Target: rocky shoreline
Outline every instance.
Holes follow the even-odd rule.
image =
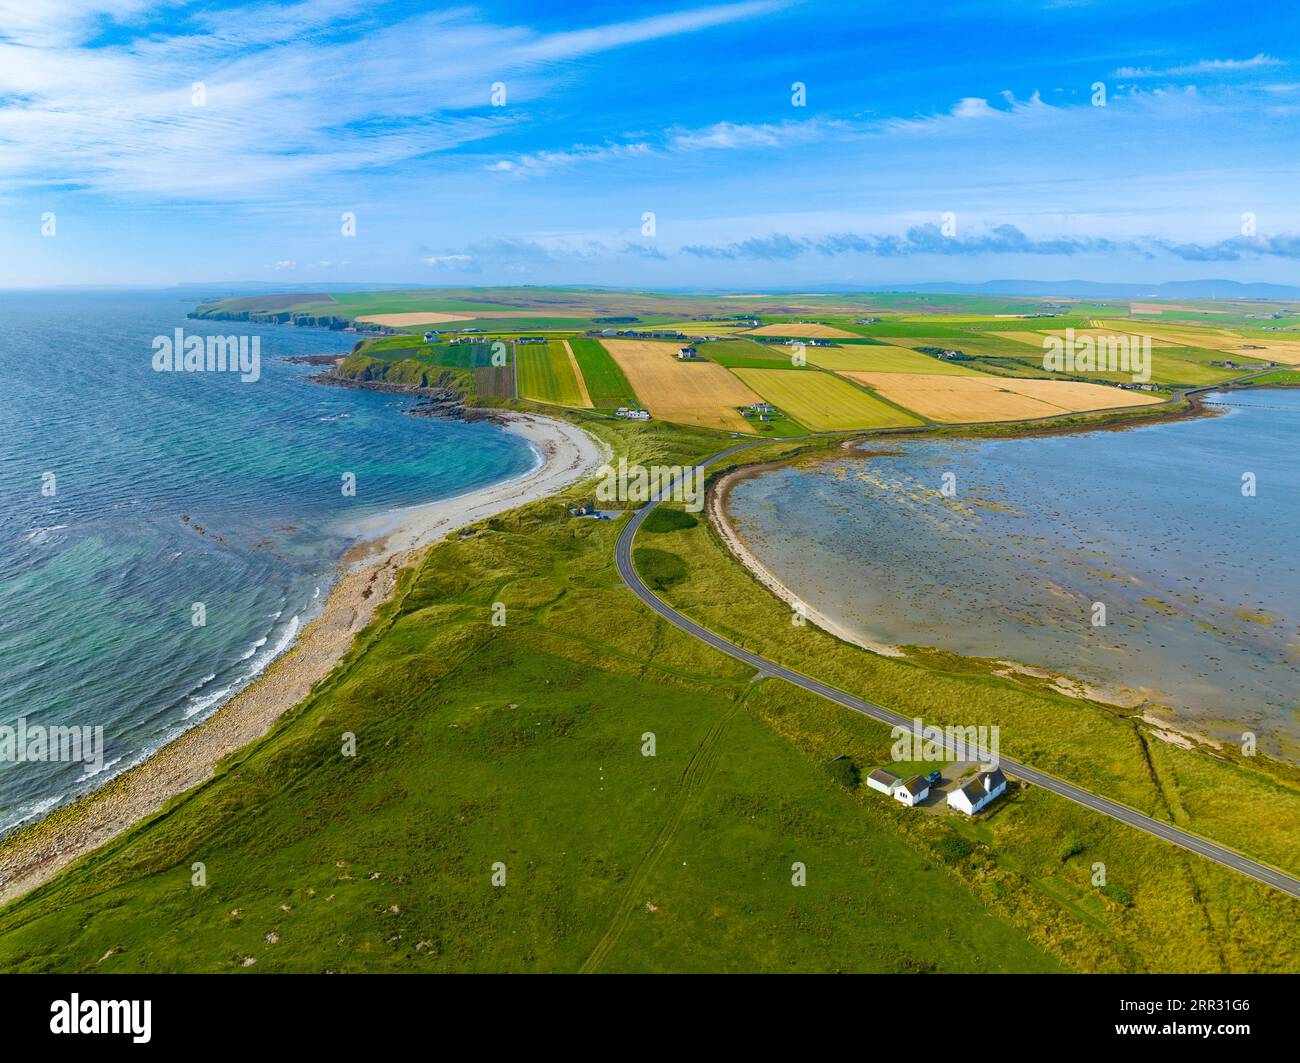
[[[442,386],[430,387],[411,386],[383,381],[353,379],[337,376],[332,371],[313,374],[308,380],[326,386],[365,390],[415,397],[422,400],[406,412],[413,416],[458,420],[468,422],[483,422],[505,426],[510,419],[500,410],[466,405],[464,394],[455,388]]]
[[[46,883],[59,872],[165,808],[170,801],[210,780],[220,760],[265,735],[282,715],[304,701],[315,685],[329,675],[395,588],[399,571],[417,560],[424,549],[462,527],[565,489],[592,473],[607,456],[601,445],[579,427],[541,415],[492,410],[492,420],[528,441],[539,458],[537,465],[523,476],[451,498],[374,516],[358,528],[359,541],[341,560],[336,581],[320,614],[307,625],[294,643],[255,680],[218,709],[215,714],[99,788],[0,839],[0,904],[5,904]]]

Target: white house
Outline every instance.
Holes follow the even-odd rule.
[[[982,772],[966,784],[949,792],[947,796],[947,803],[952,807],[968,815],[973,815],[989,804],[1005,791],[1008,782],[1000,769],[995,768],[991,771]]]
[[[696,360],[698,357],[698,353],[695,347],[690,346],[680,348],[677,353],[678,360]]]
[[[439,339],[440,333],[434,329],[425,333],[423,337],[425,342],[435,342]]]
[[[908,807],[918,804],[929,795],[929,785],[923,777],[917,775],[898,785],[892,794],[895,798]]]
[[[876,769],[867,776],[867,785],[871,788],[887,794],[892,794],[901,781],[898,777],[882,769]]]

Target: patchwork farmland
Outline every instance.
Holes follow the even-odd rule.
[[[595,408],[612,409],[635,404],[637,397],[623,372],[606,349],[596,340],[583,337],[578,337],[568,341],[587,389],[591,403]]]
[[[547,342],[530,344],[518,343],[514,345],[518,376],[518,386],[521,397],[544,403],[577,408],[591,407],[591,401],[578,375],[577,366],[567,344],[561,340],[548,340]]]
[[[1037,419],[1071,413],[1144,405],[1163,401],[1161,396],[1140,392],[1126,391],[1104,385],[1057,380],[869,372],[845,372],[846,376],[872,389],[885,398],[936,422],[952,424]]]
[[[855,338],[856,334],[836,327],[818,323],[792,322],[766,325],[751,330],[746,334],[753,335],[798,338]]]
[[[458,388],[488,400],[520,399],[611,415],[621,406],[641,407],[661,420],[727,432],[783,437],[808,431],[850,431],[878,427],[1030,420],[1162,403],[1181,389],[1211,386],[1300,365],[1300,309],[1287,305],[1265,314],[1256,303],[1142,305],[1137,320],[1128,302],[886,293],[871,295],[682,295],[518,288],[324,294],[233,299],[203,308],[199,316],[304,324],[356,322],[358,331],[400,329],[402,334],[365,337],[337,371],[360,381]],[[1116,388],[1135,379],[1131,371],[1082,368],[1055,375],[1044,368],[1044,343],[1068,329],[1078,341],[1123,335],[1150,339],[1152,392]],[[507,372],[489,371],[492,342],[522,335],[545,337],[545,344],[514,344]],[[824,342],[802,348],[805,362],[795,365],[785,339]],[[699,360],[678,361],[675,351],[686,344],[697,347]],[[429,327],[445,334],[426,343],[421,336]],[[746,408],[765,400],[777,411]]]
[[[785,369],[750,369],[734,369],[737,376],[764,398],[812,431],[818,432],[917,425],[921,422],[847,382],[827,373],[793,371]]]
[[[903,347],[888,345],[856,345],[836,348],[809,348],[806,353],[808,361],[819,367],[835,371],[885,372],[890,373],[925,373],[935,375],[981,375],[964,362],[951,361]],[[937,344],[936,348],[943,348],[944,344]]]
[[[676,360],[676,344],[654,341],[609,339],[601,341],[622,370],[644,406],[657,418],[684,424],[751,434],[755,428],[738,412],[738,408],[760,402],[762,398],[724,367],[712,362],[684,362]]]

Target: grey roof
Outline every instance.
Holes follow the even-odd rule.
[[[911,796],[915,797],[929,790],[929,786],[923,777],[916,775],[904,782],[901,788],[907,791]]]
[[[898,783],[898,777],[882,769],[876,769],[869,774],[868,778],[877,782],[888,784]]]
[[[990,792],[1006,782],[1005,776],[998,768],[991,771],[982,772],[959,789],[969,798],[972,804],[976,803],[988,796]]]

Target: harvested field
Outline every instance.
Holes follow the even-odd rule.
[[[1229,311],[1218,309],[1207,309],[1183,304],[1135,302],[1130,304],[1130,314],[1146,314],[1159,315],[1166,311],[1212,314],[1225,314]]]
[[[470,316],[435,312],[404,312],[363,316],[356,318],[357,321],[382,325],[395,328],[471,320]]]
[[[887,399],[935,421],[946,423],[965,423],[1035,419],[1070,413],[1149,404],[1164,401],[1161,396],[1123,390],[1098,384],[1035,379],[858,372],[845,372],[844,375],[872,388]]]
[[[720,430],[753,433],[754,428],[736,409],[760,401],[760,397],[722,366],[709,362],[680,362],[675,358],[679,344],[644,340],[602,340],[603,344],[621,368],[643,405],[658,419]]]
[[[475,388],[479,396],[485,398],[514,398],[514,366],[489,366],[491,365],[474,369]]]
[[[764,398],[812,431],[832,431],[913,425],[920,422],[831,374],[812,371],[796,371],[784,369],[742,368],[733,372]]]
[[[747,335],[765,335],[796,338],[844,338],[853,339],[860,338],[855,334],[835,327],[817,323],[779,323],[748,330]]]
[[[1251,359],[1273,360],[1287,364],[1300,364],[1300,339],[1282,339],[1269,336],[1245,336],[1228,329],[1162,322],[1154,326],[1146,323],[1120,322],[1118,326],[1133,325],[1132,331],[1151,336],[1154,347],[1167,346],[1193,347]]]
[[[1074,329],[1075,340],[1108,338],[1120,336],[1150,336],[1152,348],[1173,346],[1192,342],[1188,340],[1173,340],[1162,337],[1152,330],[1144,323],[1117,320],[1113,327]],[[989,335],[1043,349],[1044,340],[1049,337],[1065,338],[1066,331],[1063,329],[1035,331],[1001,331],[987,333]]]

